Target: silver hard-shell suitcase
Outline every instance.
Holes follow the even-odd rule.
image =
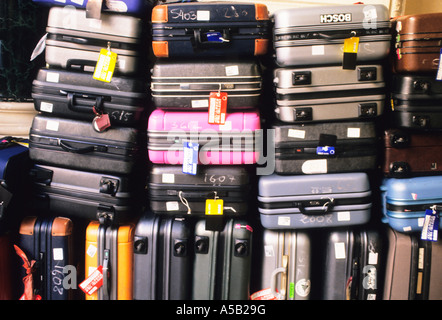
[[[355,5],[323,6],[300,8],[280,9],[274,13],[274,45],[277,64],[282,67],[292,66],[328,64],[343,64],[343,53],[344,39],[352,37],[359,37],[359,43],[356,62],[381,60],[389,55],[391,37],[390,28],[390,18],[388,10],[384,5],[371,5],[353,4]]]
[[[306,300],[310,299],[311,285],[311,243],[310,234],[303,232],[281,230],[283,231],[276,231],[265,229],[263,231],[263,242],[260,247],[263,252],[261,260],[262,262],[260,273],[261,277],[258,281],[260,286],[258,291],[251,295],[251,300]]]
[[[384,109],[385,89],[382,65],[359,65],[353,70],[347,70],[339,66],[312,67],[306,68],[277,68],[274,72],[274,83],[276,94],[276,105],[275,112],[278,119],[285,122],[299,122],[322,121],[342,119],[371,119],[382,114]]]

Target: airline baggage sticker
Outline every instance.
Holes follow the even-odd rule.
[[[425,218],[421,234],[421,239],[423,240],[436,242],[438,239],[439,217],[440,211],[435,209],[436,208],[430,208],[432,209],[427,209],[425,214]]]
[[[183,159],[182,172],[186,174],[196,175],[197,173],[198,156],[199,148],[199,143],[185,142],[183,144]]]

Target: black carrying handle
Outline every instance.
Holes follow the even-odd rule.
[[[68,100],[67,105],[69,110],[80,113],[101,113],[103,109],[103,102],[105,98],[104,96],[100,96],[87,94],[83,94],[74,92],[67,92],[60,89],[60,93],[67,95]],[[87,105],[83,105],[77,104],[75,100],[78,97],[88,99],[94,99],[95,101],[92,106]]]
[[[306,210],[304,205],[303,202],[301,202],[297,203],[297,207],[300,211],[302,214],[309,215],[322,215],[327,213],[333,208],[335,203],[333,198],[329,198],[327,202],[322,205],[322,209],[318,210]]]
[[[351,37],[356,37],[358,34],[358,32],[354,30],[352,30],[348,32],[330,34],[322,33],[318,33],[319,37],[327,40],[341,39],[345,39]]]
[[[92,152],[95,150],[95,146],[89,146],[81,148],[77,148],[70,145],[64,141],[60,139],[59,143],[60,147],[64,150],[72,153],[83,154],[87,153]]]

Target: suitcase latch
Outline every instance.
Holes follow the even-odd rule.
[[[292,77],[292,81],[293,85],[307,85],[311,84],[311,72],[309,71],[296,71],[298,72],[293,72]]]
[[[413,116],[412,121],[413,124],[419,127],[425,127],[429,126],[430,120],[428,116],[424,116],[417,115]]]
[[[398,177],[407,175],[410,171],[410,167],[408,163],[404,162],[394,162],[390,164],[390,173],[392,177]]]
[[[108,194],[114,196],[118,190],[119,185],[119,181],[116,179],[109,178],[103,177],[100,181],[100,185],[99,192],[102,193]]]
[[[249,247],[248,240],[236,239],[235,238],[234,255],[236,257],[245,257],[249,255]]]
[[[148,250],[148,242],[146,237],[135,236],[134,239],[134,253],[137,254],[147,254]]]
[[[183,257],[187,255],[187,240],[179,239],[175,239],[174,242],[174,250],[173,252],[174,256],[179,257]]]
[[[312,119],[312,108],[295,108],[294,111],[294,121],[311,121]]]
[[[204,236],[196,236],[195,239],[195,253],[200,254],[207,254],[209,249],[209,238]]]
[[[364,103],[359,105],[359,117],[373,117],[377,115],[377,104],[375,103]]]
[[[373,81],[377,79],[377,71],[376,67],[359,67],[358,70],[358,81]]]

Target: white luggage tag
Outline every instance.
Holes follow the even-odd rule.
[[[437,206],[435,205],[428,209],[426,210],[424,224],[422,230],[421,236],[421,240],[431,241],[436,242],[438,239],[439,218],[441,206]]]
[[[436,80],[441,81],[442,81],[442,47],[440,50],[439,63],[436,79]]]
[[[182,172],[186,174],[196,175],[197,173],[198,158],[199,152],[199,143],[185,142],[183,144],[183,154],[184,152],[183,159]]]

